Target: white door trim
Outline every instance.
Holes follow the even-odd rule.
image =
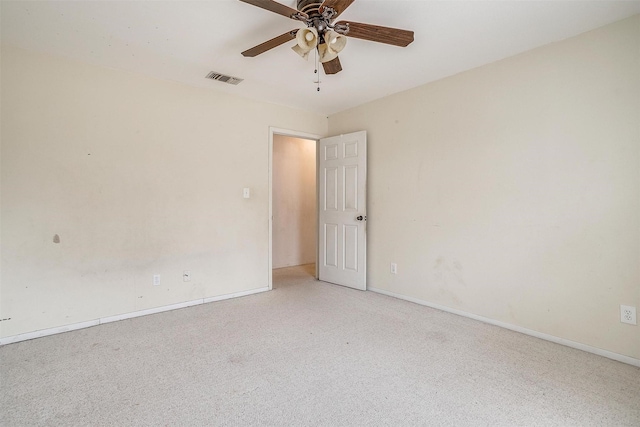
[[[272,235],[273,219],[273,162],[273,145],[274,135],[280,135],[311,140],[317,141],[323,137],[322,135],[313,134],[304,132],[280,128],[274,127],[269,127],[268,168],[268,197],[269,201],[268,216],[269,231],[268,235],[268,290],[273,290],[272,276],[272,270],[273,266],[272,255],[273,233]],[[316,177],[316,189],[317,187],[317,175]]]

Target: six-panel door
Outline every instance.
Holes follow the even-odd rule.
[[[319,274],[320,280],[364,290],[366,289],[366,133],[363,131],[320,140],[319,157]]]

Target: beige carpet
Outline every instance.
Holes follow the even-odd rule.
[[[0,347],[1,374],[0,419],[1,426],[46,425],[159,425],[182,426],[214,425],[327,426],[405,425],[500,426],[640,426],[640,369],[604,358],[471,320],[370,292],[361,292],[312,280],[310,266],[274,271],[275,291],[138,318]]]

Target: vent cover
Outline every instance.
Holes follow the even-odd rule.
[[[243,81],[244,80],[236,77],[235,77],[224,75],[220,73],[213,71],[212,71],[206,75],[206,78],[209,79],[218,81],[234,85],[238,85],[239,83]]]

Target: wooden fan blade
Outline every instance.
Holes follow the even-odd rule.
[[[240,0],[240,1],[262,8],[281,15],[291,18],[295,15],[299,14],[304,17],[308,19],[308,15],[299,11],[272,0]]]
[[[336,58],[331,61],[330,61],[323,63],[323,67],[326,75],[336,74],[342,71],[342,67],[338,57],[336,57]]]
[[[352,4],[356,0],[324,0],[318,11],[322,13],[324,8],[327,7],[333,8],[336,12],[336,15],[332,18],[334,19],[338,16]]]
[[[254,57],[294,39],[296,36],[298,30],[297,29],[283,34],[265,42],[241,53],[246,57]]]
[[[407,46],[414,41],[414,32],[406,30],[385,27],[348,21],[342,21],[335,25],[349,25],[349,30],[346,36],[377,42],[403,47]]]

